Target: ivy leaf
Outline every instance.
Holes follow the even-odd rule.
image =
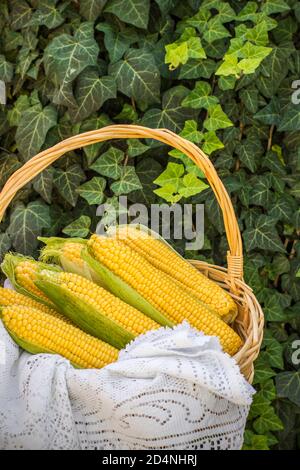
[[[45,50],[44,55],[44,62],[46,73],[57,84],[63,85],[72,82],[87,66],[96,66],[99,49],[98,45],[94,38],[93,23],[86,22],[81,24],[75,33],[74,37],[67,34],[62,34],[54,37]]]
[[[277,394],[279,398],[288,398],[291,402],[297,404],[295,405],[300,406],[300,372],[293,372],[285,371],[277,375],[275,379]]]
[[[113,76],[116,81],[118,89],[127,96],[134,98],[143,109],[149,105],[160,101],[160,75],[152,54],[145,50],[141,49],[130,49],[126,54],[124,59],[116,63],[109,66],[109,73]]]
[[[135,168],[131,166],[122,167],[122,171],[120,180],[115,182],[111,185],[111,189],[116,196],[123,195],[127,194],[131,192],[142,188],[142,186],[136,172]]]
[[[183,99],[187,96],[188,90],[182,86],[178,86],[169,89],[168,91],[164,93],[162,100],[162,109],[153,108],[147,111],[141,121],[143,125],[154,128],[167,128],[175,132],[180,132],[182,129],[186,121],[192,119],[196,116],[196,112],[188,108],[183,107],[182,104]]]
[[[262,155],[264,150],[259,139],[249,137],[242,142],[242,143],[237,146],[235,150],[243,164],[247,167],[250,171],[255,172],[258,166],[259,160]]]
[[[261,354],[258,358],[255,363],[255,371],[253,383],[256,384],[262,384],[264,383],[276,375],[275,371],[271,368],[264,356]]]
[[[257,24],[253,28],[248,30],[245,35],[245,38],[252,42],[254,42],[256,45],[265,46],[267,45],[269,41],[268,32],[268,27],[267,22],[264,20]]]
[[[84,238],[88,236],[90,232],[91,221],[90,217],[83,215],[77,219],[75,220],[63,229],[62,232],[70,237],[77,237]]]
[[[9,235],[6,233],[0,233],[0,258],[1,262],[4,256],[9,250],[11,247],[11,241]]]
[[[263,175],[256,177],[250,190],[250,197],[249,201],[251,205],[252,204],[263,207],[268,208],[273,201],[273,197],[274,193],[272,193],[270,189],[271,185],[271,179]]]
[[[299,107],[295,106],[294,104],[290,104],[285,110],[285,111],[281,119],[278,130],[281,131],[290,131],[299,130],[300,128],[300,112]]]
[[[180,68],[179,80],[187,79],[210,78],[216,69],[216,62],[210,59],[202,60],[195,60],[191,59]]]
[[[253,87],[248,87],[240,91],[239,95],[246,108],[249,112],[253,114],[257,112],[259,104],[258,101],[259,94],[257,89]]]
[[[280,106],[279,101],[275,98],[273,98],[268,104],[257,112],[254,116],[254,118],[258,120],[264,124],[270,125],[274,124],[279,127],[280,119]]]
[[[11,82],[11,81],[13,77],[14,69],[13,64],[12,64],[6,60],[4,55],[0,54],[0,80],[1,80],[6,83]]]
[[[156,184],[160,186],[173,185],[173,186],[177,192],[178,189],[180,180],[184,173],[184,165],[180,164],[169,162],[166,168],[161,174],[154,182]]]
[[[190,107],[196,109],[203,108],[207,109],[212,106],[219,102],[218,98],[214,96],[209,96],[211,92],[211,87],[208,83],[203,81],[200,81],[196,83],[194,90],[190,92],[187,96],[182,102],[182,106]]]
[[[246,74],[250,74],[254,73],[257,68],[265,57],[267,57],[271,52],[273,48],[263,46],[259,46],[251,44],[248,40],[243,47],[240,52],[241,57],[243,57],[241,61],[240,61],[238,65],[241,70]]]
[[[252,404],[251,405],[249,416],[249,420],[257,417],[264,413],[269,407],[270,406],[270,402],[264,395],[259,392],[254,395]]]
[[[87,201],[89,205],[101,204],[104,199],[104,190],[106,186],[106,180],[101,177],[93,177],[91,180],[85,183],[78,188],[77,191],[81,197],[82,197]]]
[[[261,384],[260,389],[260,394],[270,401],[273,401],[276,397],[276,391],[275,386],[272,379],[267,381]]]
[[[146,29],[148,24],[149,17],[150,1],[148,0],[109,0],[105,9],[105,13],[106,11],[115,15],[122,21],[133,25],[140,28]]]
[[[288,11],[290,8],[288,4],[283,0],[267,0],[263,3],[262,8],[262,12],[268,15],[281,12]]]
[[[122,174],[122,169],[121,165],[120,165],[124,158],[124,152],[114,147],[110,147],[109,150],[102,154],[94,163],[90,168],[100,174],[116,180],[120,178]]]
[[[104,76],[100,77],[97,71],[91,68],[86,68],[79,76],[76,81],[75,96],[77,103],[77,108],[72,116],[72,120],[76,122],[80,121],[89,116],[94,112],[100,109],[104,102],[109,99],[116,97],[116,83],[112,76]]]
[[[33,187],[36,192],[48,203],[50,204],[52,200],[53,177],[54,173],[53,168],[49,167],[40,173],[33,181]]]
[[[130,104],[126,103],[123,106],[122,110],[116,117],[115,115],[115,119],[125,121],[129,121],[133,122],[137,121],[138,117],[138,115],[135,109]]]
[[[98,18],[107,2],[107,0],[81,0],[80,3],[80,12],[83,17],[87,20],[90,21],[94,21]]]
[[[269,360],[271,367],[274,367],[280,369],[284,369],[283,352],[283,348],[282,344],[278,342],[275,338],[274,338],[269,341],[269,342],[266,349],[267,356]]]
[[[216,7],[218,11],[218,15],[217,16],[218,20],[222,23],[225,23],[230,22],[236,18],[236,15],[234,9],[228,4],[230,3],[219,1]]]
[[[183,186],[179,187],[178,193],[182,196],[186,198],[200,193],[205,189],[209,187],[209,186],[199,179],[196,175],[192,173],[188,173],[182,178],[182,182]]]
[[[162,170],[162,166],[154,159],[142,159],[138,164],[136,168],[136,172],[142,185],[142,189],[135,191],[130,193],[129,197],[132,202],[147,204],[147,205],[155,203],[157,199],[153,191],[154,189],[154,185],[153,181],[158,177]]]
[[[219,129],[223,129],[228,127],[233,126],[233,123],[223,111],[221,105],[217,104],[216,105],[210,106],[208,109],[208,118],[206,119],[205,120],[203,124],[205,128],[209,131],[215,131]]]
[[[182,196],[179,194],[177,194],[177,189],[172,183],[168,183],[166,184],[160,188],[154,190],[155,195],[156,194],[163,199],[172,204],[174,204],[180,200]]]
[[[133,158],[146,152],[150,148],[149,146],[144,144],[138,139],[129,139],[128,142],[128,146],[127,153],[128,157]]]
[[[203,135],[199,130],[198,132],[198,125],[196,121],[194,120],[187,120],[184,125],[184,129],[180,132],[180,136],[184,137],[192,142],[197,143],[201,142]]]
[[[137,32],[133,29],[127,28],[119,31],[116,27],[115,29],[111,24],[104,22],[106,23],[99,23],[96,28],[98,30],[104,32],[104,42],[105,46],[108,51],[110,59],[110,63],[114,63],[121,59],[126,51],[128,50],[133,43],[137,42],[138,38]]]
[[[56,0],[40,0],[38,3],[37,8],[33,14],[29,23],[30,26],[40,26],[44,25],[49,29],[54,29],[60,26],[64,22],[64,18],[62,14],[63,9],[66,8],[64,4],[56,6]]]
[[[13,0],[11,3],[12,10],[11,11],[11,28],[16,31],[17,30],[24,28],[27,26],[29,26],[32,13],[31,7],[28,4],[25,0]]]
[[[223,61],[220,65],[216,71],[216,75],[219,75],[227,77],[232,75],[237,76],[240,74],[240,69],[238,63],[238,59],[235,55],[227,54],[224,57]]]
[[[165,63],[170,64],[169,66],[171,70],[176,69],[179,65],[184,64],[188,61],[189,57],[188,45],[187,41],[183,41],[185,42],[179,43],[176,42],[166,46],[165,48],[166,50]]]
[[[24,111],[21,116],[20,119],[16,134],[16,141],[18,149],[26,161],[39,152],[44,142],[49,129],[56,125],[57,121],[57,111],[51,104],[43,108],[38,104]]]
[[[224,148],[224,145],[218,137],[214,131],[210,131],[203,134],[204,142],[202,145],[202,149],[205,153],[209,155],[215,151]]]
[[[70,166],[65,170],[59,169],[55,169],[54,178],[54,185],[62,197],[64,199],[74,207],[76,206],[78,195],[76,191],[81,182],[85,179],[85,175],[80,165],[74,164]]]
[[[101,114],[96,117],[91,117],[85,120],[80,127],[80,132],[85,132],[90,131],[96,129],[100,129],[105,126],[111,124],[111,122],[107,115]],[[99,154],[100,149],[103,145],[103,142],[99,142],[91,145],[85,146],[83,150],[87,158],[88,166],[92,164],[95,159]]]
[[[8,111],[8,118],[10,126],[15,127],[13,126],[18,126],[22,115],[24,111],[30,107],[30,101],[28,96],[26,95],[20,95],[15,102],[13,108]]]
[[[228,30],[224,27],[219,18],[217,14],[215,17],[211,18],[208,22],[206,26],[206,30],[203,35],[203,37],[209,44],[212,43],[217,40],[225,38],[230,36],[230,34]]]
[[[49,208],[45,203],[39,200],[29,202],[27,206],[20,202],[16,204],[11,213],[10,222],[7,233],[12,241],[13,246],[15,250],[26,255],[31,255],[33,251],[38,245],[37,236],[41,235],[44,228],[50,228],[51,222]]]
[[[265,215],[260,215],[257,220],[253,228],[246,229],[244,232],[244,239],[248,250],[258,249],[284,253],[285,250],[276,230],[274,230],[274,222],[272,218]]]
[[[6,154],[0,154],[0,186],[3,186],[11,175],[22,166],[18,159],[16,155]]]
[[[264,410],[260,417],[255,420],[253,424],[253,429],[260,434],[264,434],[268,431],[279,431],[283,429],[283,426],[281,421],[277,415],[276,414],[273,407],[269,406]]]

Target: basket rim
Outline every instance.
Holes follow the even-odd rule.
[[[155,139],[180,151],[186,155],[201,169],[214,193],[222,212],[225,230],[229,247],[227,255],[227,269],[199,261],[194,262],[197,268],[205,271],[212,276],[218,276],[226,280],[225,287],[234,298],[240,299],[244,307],[244,317],[237,321],[237,327],[246,341],[238,353],[234,356],[247,379],[251,382],[253,375],[253,362],[259,353],[263,332],[263,312],[250,287],[246,285],[243,279],[243,253],[242,238],[232,202],[213,164],[205,153],[195,144],[167,129],[154,129],[136,125],[117,124],[108,126],[72,136],[41,152],[29,160],[19,169],[9,177],[0,194],[0,222],[3,217],[7,208],[18,191],[40,173],[67,152],[97,143],[109,140],[129,138]]]

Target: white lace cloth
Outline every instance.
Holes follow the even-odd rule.
[[[40,354],[33,356],[23,351],[13,342],[0,321],[0,449],[148,449],[241,449],[244,429],[254,390],[243,378],[234,360],[222,352],[217,338],[206,336],[192,329],[185,323],[173,329],[161,329],[138,338],[121,353],[118,361],[101,370],[79,370],[72,367],[68,361],[57,355]]]

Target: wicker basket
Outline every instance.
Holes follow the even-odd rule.
[[[227,192],[209,158],[194,144],[166,129],[152,129],[134,125],[112,125],[101,129],[83,133],[67,139],[52,147],[40,153],[30,160],[10,177],[0,194],[0,222],[6,209],[19,189],[28,183],[36,176],[60,157],[69,151],[111,139],[130,138],[150,138],[158,140],[179,150],[191,158],[203,172],[215,194],[222,211],[229,248],[227,259],[228,269],[198,261],[191,261],[193,265],[207,276],[217,282],[224,288],[228,290],[239,306],[239,314],[235,323],[235,328],[244,341],[244,345],[235,356],[242,372],[250,383],[252,381],[254,372],[253,363],[258,355],[263,335],[263,326],[264,322],[262,310],[251,289],[243,282],[243,256],[241,235],[232,204]]]

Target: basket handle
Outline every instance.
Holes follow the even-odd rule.
[[[40,173],[67,152],[96,143],[112,139],[129,138],[150,138],[160,141],[177,149],[185,154],[201,169],[213,190],[222,211],[229,248],[227,255],[228,271],[229,278],[234,291],[235,279],[243,279],[243,259],[241,235],[231,200],[212,163],[206,155],[193,143],[181,137],[167,129],[153,129],[136,125],[111,125],[100,129],[76,135],[65,140],[48,149],[41,152],[27,162],[8,179],[0,194],[0,222],[2,219],[6,209],[18,191]]]

